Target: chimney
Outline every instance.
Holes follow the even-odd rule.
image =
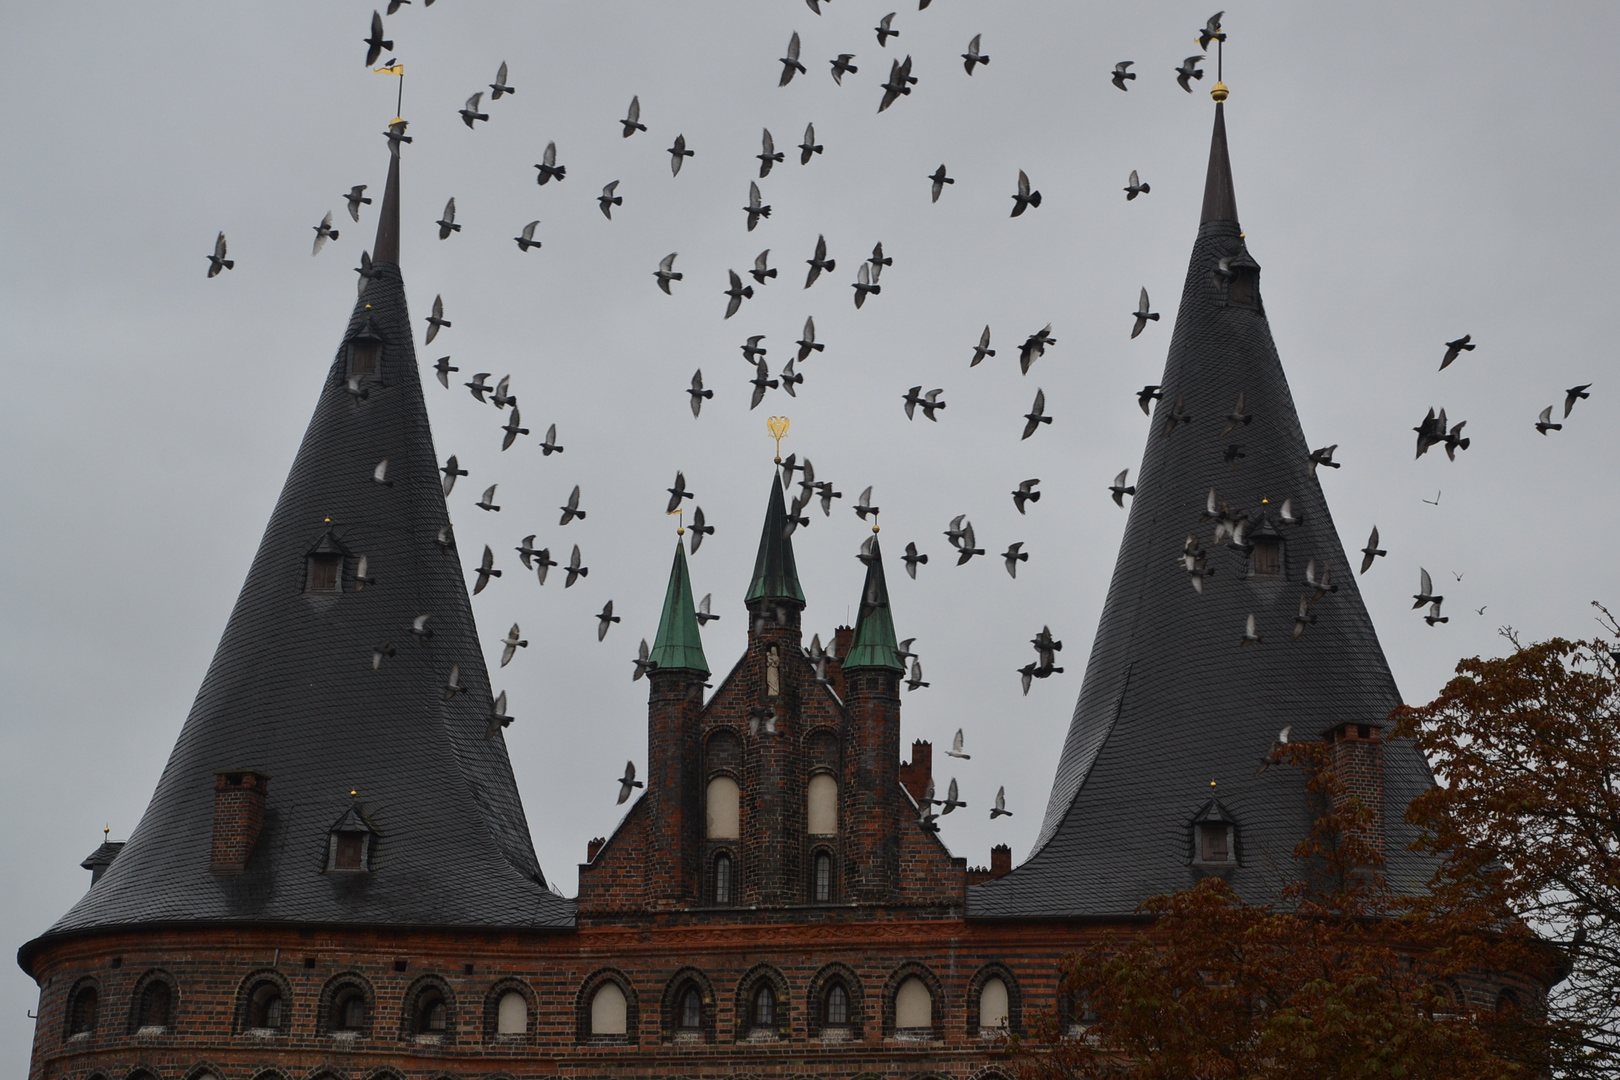
[[[843,661],[853,643],[854,629],[850,626],[840,626],[835,629],[829,653],[827,665],[827,676],[832,688],[842,701],[847,699],[846,687],[843,671]]]
[[[899,780],[915,801],[921,804],[932,777],[932,749],[931,742],[923,740],[915,740],[913,745],[912,760],[899,766]]]
[[[587,863],[593,862],[606,842],[606,838],[602,837],[596,837],[588,841],[587,850]]]
[[[1012,854],[1010,846],[1005,844],[999,844],[992,847],[991,852],[990,873],[993,878],[997,878],[1009,873],[1012,867]]]
[[[211,872],[217,874],[234,874],[242,872],[256,844],[264,824],[266,796],[269,776],[253,770],[216,772],[211,864]]]
[[[1353,797],[1371,814],[1364,825],[1354,830],[1354,835],[1374,848],[1382,856],[1385,847],[1382,724],[1343,723],[1329,730],[1324,737],[1329,749],[1329,763],[1342,789],[1334,796],[1333,811],[1342,811]]]
[[[98,882],[124,846],[123,842],[105,841],[80,864],[82,868],[90,870],[92,874],[92,887]]]

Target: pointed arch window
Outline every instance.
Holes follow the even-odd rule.
[[[703,1028],[702,1006],[702,994],[695,985],[688,985],[682,996],[679,1028],[684,1031],[697,1031]]]
[[[756,1028],[773,1028],[776,1023],[776,1009],[777,1003],[775,989],[767,982],[763,982],[755,991],[752,1004],[752,1026]]]
[[[849,994],[843,983],[834,981],[828,988],[825,1001],[824,1025],[831,1027],[841,1027],[849,1025]]]

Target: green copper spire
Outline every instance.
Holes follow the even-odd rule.
[[[654,645],[649,658],[657,664],[658,670],[679,669],[709,674],[709,670],[703,650],[685,553],[681,543],[677,538],[676,549]]]
[[[850,650],[842,662],[843,668],[878,667],[901,671],[905,670],[898,648],[878,539],[874,532],[871,541],[866,577]]]
[[[791,540],[786,534],[787,512],[780,477],[773,472],[773,485],[751,583],[745,598],[746,604],[762,599],[792,601],[804,605],[804,597],[799,583]]]

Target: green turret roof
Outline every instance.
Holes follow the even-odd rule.
[[[904,672],[904,665],[898,648],[878,539],[875,533],[872,538],[866,577],[850,650],[842,662],[844,668],[881,667]]]
[[[675,553],[654,645],[649,657],[661,669],[680,669],[708,674],[709,670],[701,643],[700,629],[696,614],[686,557],[681,542],[677,539]]]
[[[787,512],[781,479],[773,472],[773,484],[751,583],[745,598],[746,603],[761,599],[792,601],[804,605],[804,597],[799,583],[791,540],[786,534]]]

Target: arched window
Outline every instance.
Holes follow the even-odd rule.
[[[722,852],[714,859],[713,884],[713,902],[718,905],[725,905],[733,903],[733,860],[729,854]]]
[[[849,1025],[849,994],[841,982],[833,982],[828,988],[825,998],[824,1025],[831,1027],[839,1027]]]
[[[825,773],[818,773],[810,778],[807,790],[807,824],[809,835],[832,835],[838,832],[838,784],[834,777]]]
[[[448,1009],[444,995],[437,989],[430,988],[421,992],[416,1001],[413,1019],[413,1030],[417,1036],[442,1036],[447,1028]]]
[[[255,986],[249,996],[246,1025],[250,1030],[261,1031],[278,1031],[283,1027],[284,1005],[281,989],[274,981],[264,981]]]
[[[367,1025],[367,1004],[365,992],[361,987],[354,985],[347,985],[340,988],[333,996],[330,1010],[329,1027],[332,1032],[356,1035],[363,1033]]]
[[[156,1029],[165,1030],[171,1026],[172,1018],[173,991],[169,983],[162,979],[155,979],[146,985],[142,991],[139,1006],[138,1028],[142,1030]]]
[[[1009,1013],[1009,998],[1007,984],[1000,977],[991,977],[985,981],[980,991],[978,1004],[979,1014],[979,1029],[981,1034],[990,1034],[1006,1027],[1008,1023]]]
[[[717,776],[710,780],[707,789],[707,812],[706,817],[707,837],[712,840],[739,839],[740,792],[736,781],[726,776]]]
[[[689,985],[682,995],[681,1002],[679,1028],[686,1031],[696,1031],[702,1029],[702,996],[697,987]]]
[[[625,993],[614,981],[605,981],[595,992],[591,999],[590,1012],[590,1034],[594,1036],[622,1036],[627,1034],[628,1007]]]
[[[497,1006],[497,1020],[496,1031],[497,1035],[526,1035],[528,1024],[528,1002],[524,994],[516,990],[511,990],[501,996]]]
[[[896,991],[895,1002],[895,1025],[897,1029],[916,1029],[933,1028],[932,996],[926,984],[918,976],[910,976],[904,980]]]
[[[752,1026],[756,1028],[773,1028],[776,1023],[776,994],[769,982],[761,984],[756,990],[752,1002]]]
[[[96,1029],[99,1016],[99,994],[95,985],[85,985],[71,999],[68,1010],[68,1036],[87,1035]]]
[[[815,902],[830,902],[833,898],[833,881],[832,858],[829,852],[821,851],[814,854],[813,865],[812,897]]]

